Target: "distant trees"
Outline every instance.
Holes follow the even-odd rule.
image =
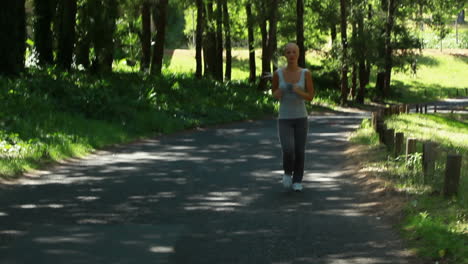
[[[324,72],[332,81],[327,88],[340,90],[343,105],[349,100],[363,103],[372,70],[376,71],[376,96],[383,98],[391,95],[391,72],[396,67],[402,67],[411,63],[413,51],[420,46],[414,28],[408,28],[408,22],[413,20],[418,27],[424,22],[436,32],[441,42],[448,33],[448,21],[457,17],[460,24],[464,19],[465,2],[458,0],[299,0],[293,1],[273,0],[100,0],[17,0],[6,2],[1,12],[0,74],[18,74],[24,69],[26,31],[30,33],[28,44],[31,48],[28,56],[37,56],[39,67],[56,67],[66,70],[77,68],[96,73],[111,72],[116,60],[132,65],[139,61],[141,71],[153,74],[161,74],[164,62],[164,49],[168,46],[175,46],[174,35],[176,30],[167,30],[174,24],[183,23],[180,10],[190,9],[194,20],[191,34],[194,38],[195,56],[193,61],[196,65],[195,76],[199,78],[214,78],[221,81],[231,79],[233,59],[232,46],[246,46],[249,52],[249,82],[258,82],[258,89],[265,90],[269,88],[269,79],[278,65],[278,46],[295,40],[300,48],[299,65],[306,68],[306,50],[319,50],[328,57],[323,63]],[[256,49],[261,48],[261,74],[256,71]],[[26,18],[25,4],[32,9]],[[131,54],[123,52],[123,48],[132,49]],[[173,16],[178,11],[179,17]]]

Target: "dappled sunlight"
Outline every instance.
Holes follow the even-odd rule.
[[[376,263],[387,263],[383,257],[372,257],[367,240],[358,235],[366,232],[375,239],[376,251],[384,250],[378,236],[381,225],[358,208],[363,203],[355,197],[359,191],[349,179],[349,171],[342,167],[347,132],[360,123],[359,117],[351,121],[345,115],[341,118],[311,118],[304,179],[304,193],[294,193],[281,187],[281,153],[276,130],[276,119],[229,125],[220,128],[181,134],[117,147],[73,164],[66,164],[22,181],[7,186],[0,196],[0,252],[2,261],[18,257],[14,253],[32,247],[31,256],[41,256],[44,260],[77,258],[88,263],[99,263],[108,248],[112,248],[114,262],[131,262],[137,256],[141,263],[218,263],[221,258],[227,263],[341,263],[343,255],[352,262],[366,259]],[[383,253],[391,259],[398,258],[399,252]],[[348,247],[336,247],[348,243],[350,238],[353,244]],[[296,251],[296,242],[306,246]],[[393,237],[385,237],[385,241],[394,241]]]

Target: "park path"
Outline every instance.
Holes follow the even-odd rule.
[[[311,116],[303,193],[284,192],[280,184],[281,169],[280,165],[281,155],[277,136],[275,119],[237,123],[219,127],[181,133],[120,146],[91,155],[86,158],[58,166],[36,176],[27,177],[16,184],[0,187],[0,264],[35,263],[113,263],[178,263],[182,264],[207,263],[303,263],[326,264],[388,264],[411,263],[405,251],[393,229],[382,220],[361,210],[365,195],[352,179],[352,171],[345,166],[348,133],[354,130],[368,114],[363,112],[351,113],[338,112],[331,114]]]

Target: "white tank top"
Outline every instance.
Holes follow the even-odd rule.
[[[285,81],[283,73],[284,68],[281,68],[276,71],[278,75],[279,79],[279,89],[282,89],[283,94],[280,100],[279,119],[292,119],[303,118],[308,116],[307,111],[305,105],[305,101],[303,98],[287,88],[288,84],[296,85],[300,88],[305,91],[305,73],[308,69],[302,69],[300,74],[300,78],[298,82],[293,84]]]

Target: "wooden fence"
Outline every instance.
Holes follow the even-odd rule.
[[[445,149],[433,142],[420,140],[415,138],[407,138],[405,142],[405,135],[401,132],[397,132],[393,129],[387,129],[384,121],[385,117],[402,113],[410,113],[414,107],[416,113],[428,113],[428,108],[431,108],[435,112],[439,111],[437,105],[419,104],[410,105],[406,104],[404,105],[394,105],[389,107],[372,113],[372,125],[374,129],[378,134],[379,138],[379,142],[385,144],[391,156],[397,157],[404,154],[407,160],[413,154],[417,152],[417,144],[422,145],[422,163],[423,181],[426,182],[430,178],[434,176],[437,156],[441,156],[441,151],[446,152],[445,171],[444,175],[442,192],[445,197],[449,198],[457,195],[459,190],[460,178],[462,167],[462,155],[456,154],[450,149]],[[448,110],[452,113],[460,109],[458,106]]]

